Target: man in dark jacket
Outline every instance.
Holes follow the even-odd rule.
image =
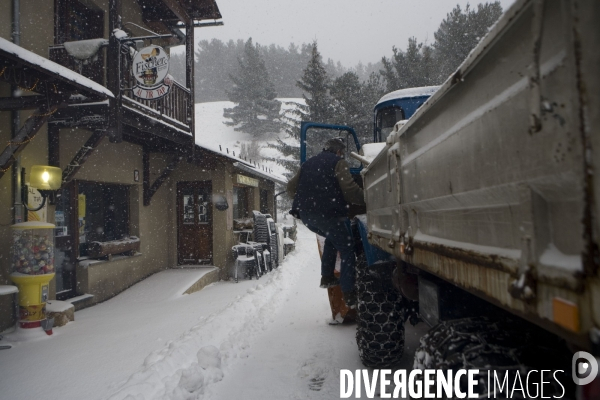
[[[287,192],[293,200],[292,213],[296,214],[310,230],[326,238],[321,261],[321,288],[327,288],[340,284],[345,303],[353,309],[356,304],[356,296],[354,288],[355,276],[355,258],[353,238],[348,217],[348,210],[349,204],[364,205],[363,191],[356,183],[350,173],[347,162],[343,158],[345,146],[340,137],[327,141],[322,152],[306,161],[298,172],[289,182],[287,186]],[[341,267],[339,283],[334,273],[337,251],[341,254]]]

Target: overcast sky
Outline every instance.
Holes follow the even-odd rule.
[[[379,61],[382,56],[392,56],[392,45],[405,50],[409,37],[414,36],[420,41],[434,42],[433,35],[442,20],[458,3],[463,9],[469,1],[461,0],[264,0],[216,0],[223,17],[224,26],[201,28],[195,30],[197,40],[217,38],[223,41],[252,38],[254,42],[263,45],[277,44],[287,48],[291,42],[296,44],[307,43],[317,39],[320,51],[325,60],[329,58],[340,62],[347,67],[355,66],[360,60],[365,64]],[[505,11],[515,0],[500,0],[502,6]],[[470,1],[471,5],[477,5],[478,1]]]

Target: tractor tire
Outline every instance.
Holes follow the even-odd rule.
[[[398,364],[404,352],[404,332],[403,303],[401,295],[391,284],[391,274],[395,266],[388,263],[376,264],[370,267],[367,266],[364,255],[360,255],[357,261],[356,278],[356,287],[358,304],[357,309],[358,322],[356,336],[360,359],[365,366],[375,368],[388,368]]]
[[[558,384],[551,374],[544,375],[543,379],[546,383],[544,396],[568,399],[574,398],[574,386],[570,376],[570,355],[563,343],[537,329],[529,329],[523,321],[505,319],[501,320],[484,317],[476,317],[442,322],[437,325],[421,338],[420,345],[415,354],[413,369],[423,370],[428,369],[435,369],[456,371],[460,369],[476,369],[480,371],[478,378],[477,393],[485,398],[494,390],[488,387],[488,371],[491,377],[490,382],[494,382],[494,373],[498,374],[498,379],[503,380],[505,371],[508,376],[509,388],[520,378],[524,388],[528,371],[554,370],[564,370],[563,374],[556,375],[564,389]],[[515,391],[511,393],[501,393],[499,389],[492,397],[499,399],[524,399],[527,392]],[[467,391],[466,377],[461,382],[461,391]],[[538,379],[533,379],[538,385],[542,379],[538,374]],[[536,387],[532,386],[528,390],[535,391]],[[441,397],[449,400],[455,397]]]

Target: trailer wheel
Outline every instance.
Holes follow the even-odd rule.
[[[357,259],[356,280],[356,285],[358,305],[357,309],[358,323],[356,337],[360,357],[363,364],[368,367],[378,368],[389,367],[398,364],[403,354],[404,346],[403,302],[401,296],[392,285],[391,275],[395,265],[388,263],[376,264],[368,268],[364,254]]]
[[[500,382],[505,378],[504,371],[508,374],[509,388],[520,378],[525,390],[529,390],[533,393],[540,388],[533,386],[525,389],[527,375],[529,371],[539,374],[528,381],[538,384],[543,380],[539,373],[543,370],[548,371],[543,377],[544,385],[544,396],[571,399],[574,394],[574,386],[570,376],[570,354],[563,343],[539,330],[527,327],[523,321],[509,320],[497,320],[485,317],[475,317],[443,322],[437,325],[421,338],[420,345],[415,354],[413,369],[423,370],[428,369],[439,369],[443,371],[465,369],[476,369],[480,371],[478,378],[477,394],[488,396],[488,371],[493,384],[495,372]],[[505,397],[506,392],[501,393],[497,386],[497,398],[509,398],[522,399],[522,391],[516,391]],[[461,390],[467,390],[467,381],[465,376],[461,383]],[[563,370],[563,374],[551,375],[555,370]],[[561,380],[559,385],[555,379]]]

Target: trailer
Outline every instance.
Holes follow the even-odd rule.
[[[571,355],[580,350],[600,357],[600,280],[598,275],[600,220],[600,78],[600,29],[600,3],[593,0],[516,0],[452,76],[405,121],[397,121],[392,131],[382,134],[375,120],[374,138],[379,141],[376,157],[356,156],[365,191],[366,215],[356,219],[359,262],[357,267],[358,313],[357,343],[363,364],[374,367],[389,367],[400,359],[404,320],[423,321],[432,327],[415,356],[415,369],[479,367],[509,371],[562,369],[569,378],[560,380],[569,394],[576,391],[571,375]],[[599,378],[578,392],[579,398],[600,398]]]

